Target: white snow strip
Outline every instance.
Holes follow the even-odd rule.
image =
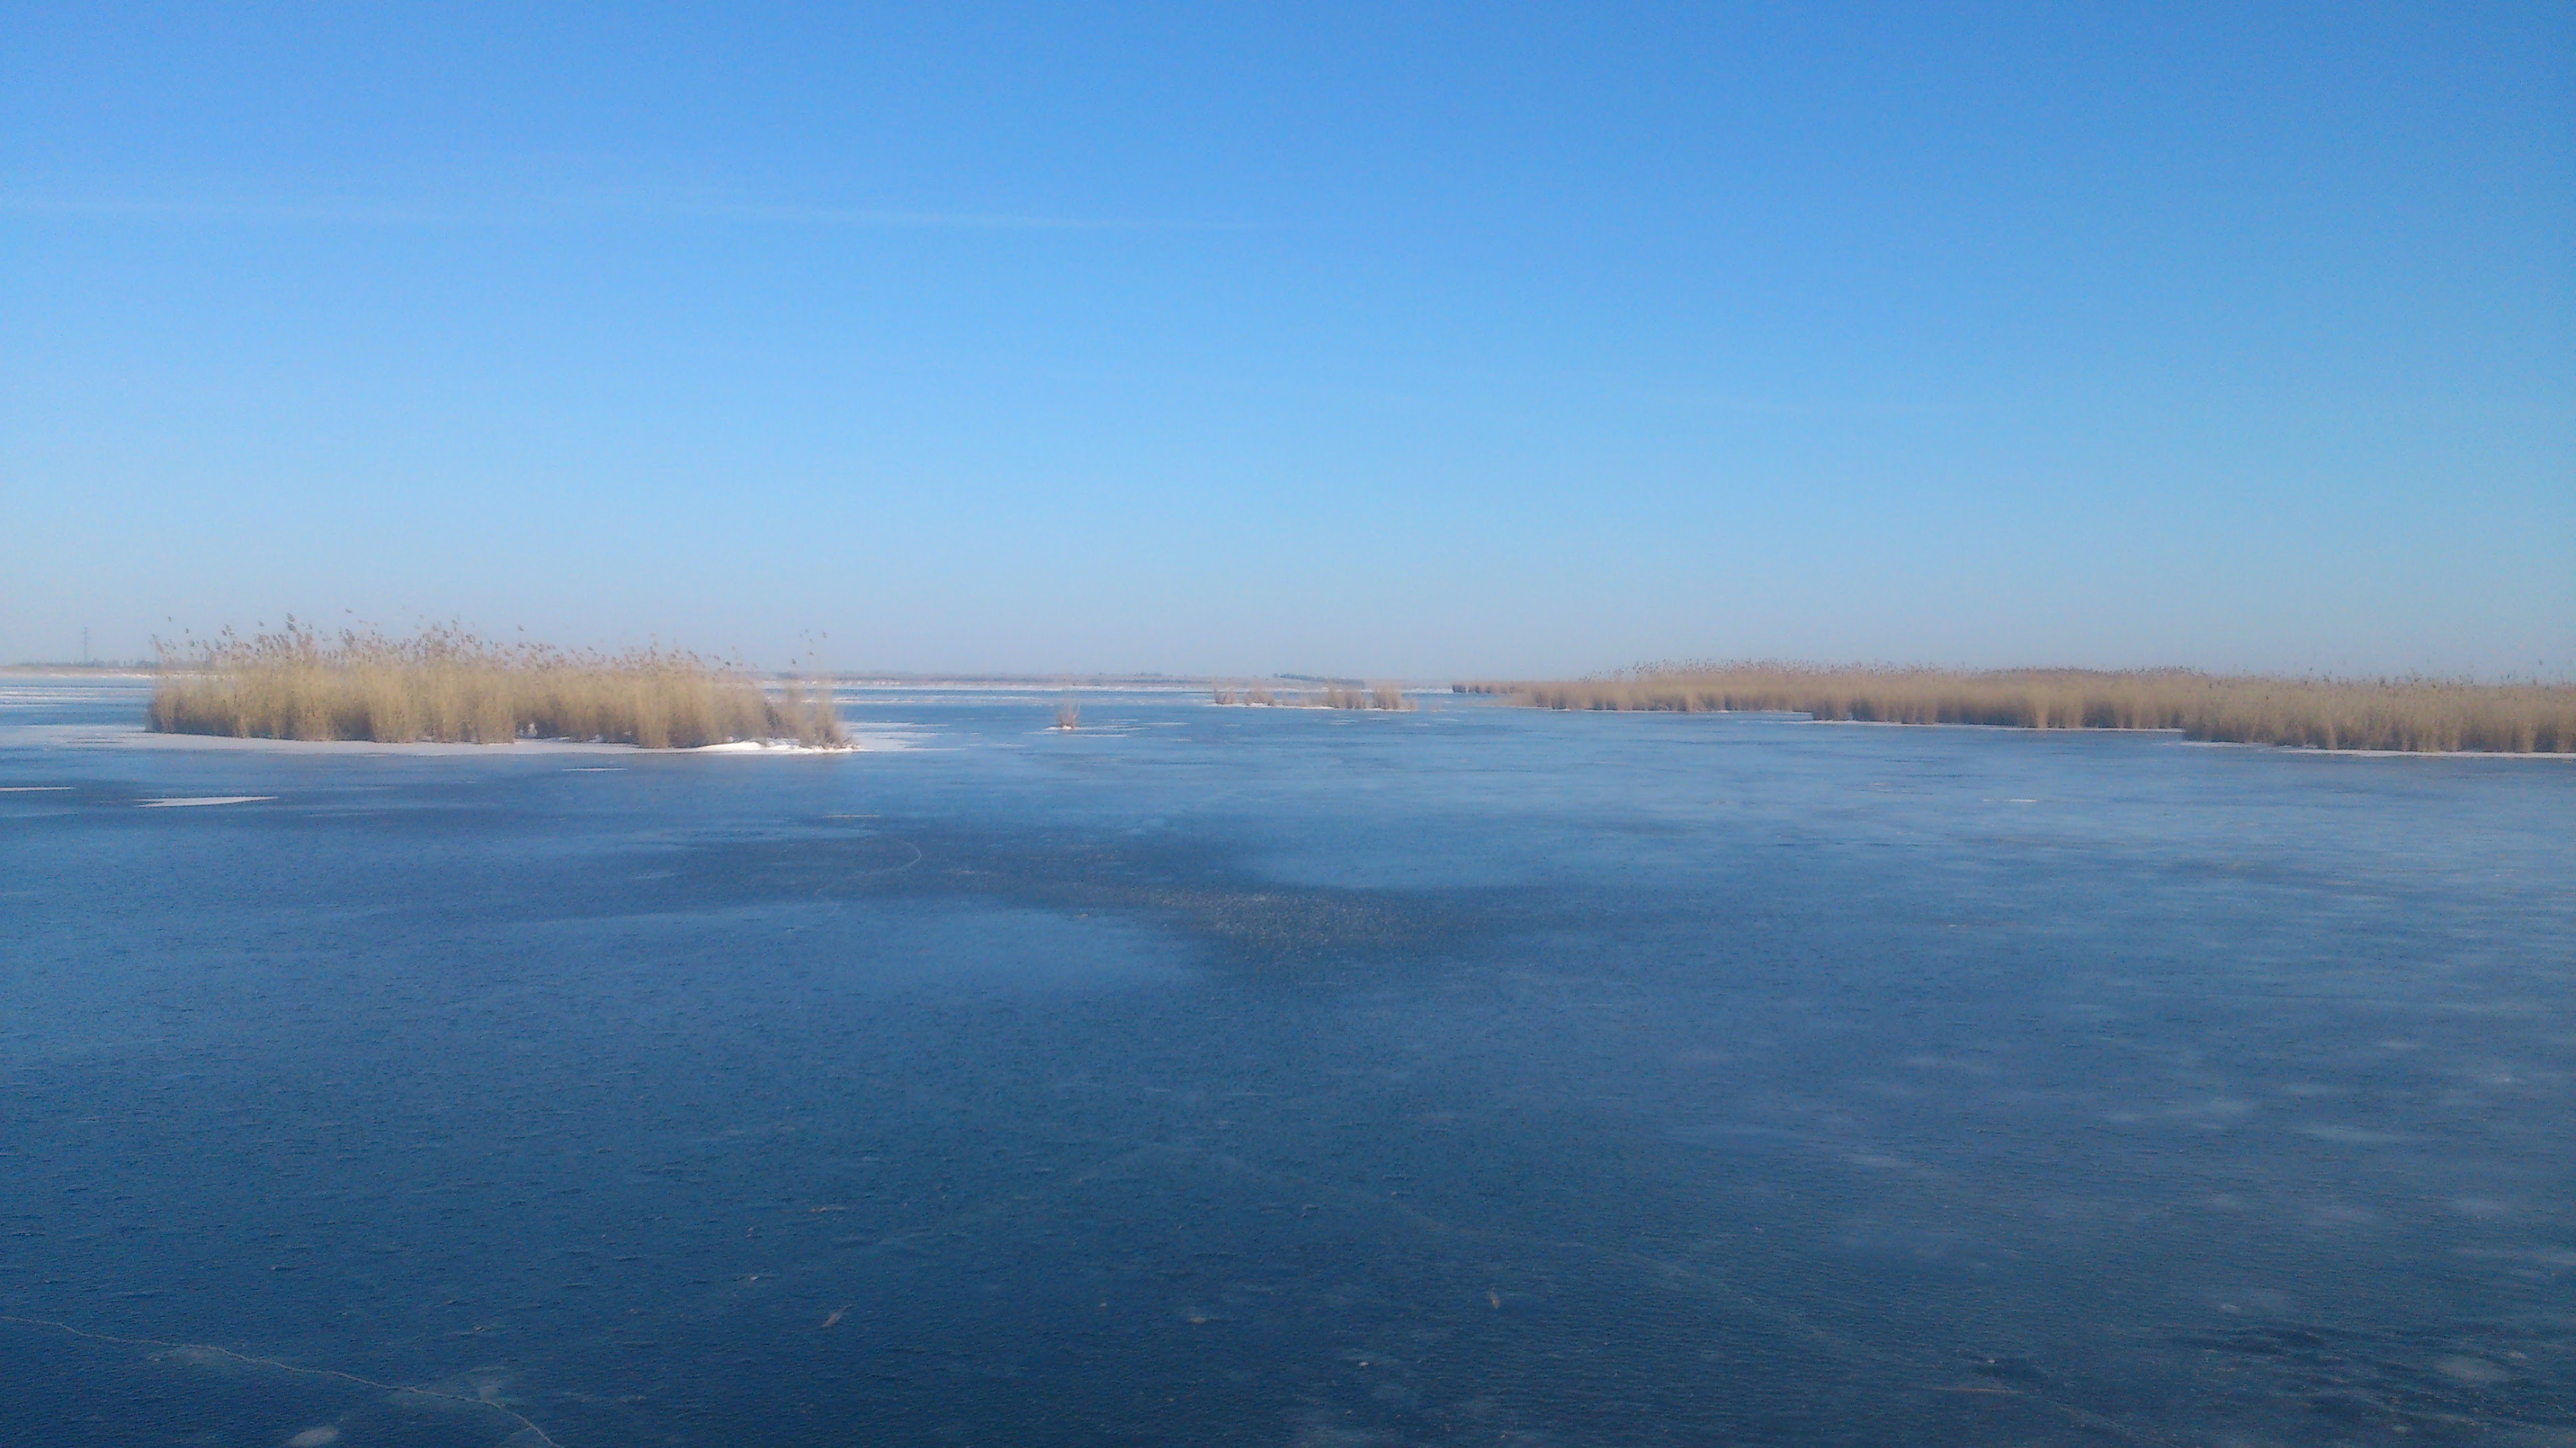
[[[2248,742],[2182,740],[2170,741],[2179,747],[2199,749],[2268,751],[2281,757],[2394,759],[2456,761],[2481,760],[2548,761],[2576,765],[2576,752],[2562,751],[2519,752],[2496,750],[2399,750],[2333,749]]]
[[[139,807],[189,807],[225,805],[274,800],[274,796],[212,796],[208,797],[189,797],[154,799],[140,802]]]
[[[72,786],[0,786],[0,793],[13,792],[48,792],[67,791],[73,788]]]

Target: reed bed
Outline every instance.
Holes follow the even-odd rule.
[[[505,744],[528,737],[623,743],[648,748],[682,748],[743,741],[791,740],[814,746],[846,745],[848,738],[824,685],[806,681],[767,691],[751,673],[678,651],[645,648],[611,655],[526,644],[499,645],[456,628],[432,628],[406,640],[350,631],[329,639],[291,620],[283,631],[243,637],[227,631],[211,642],[162,647],[161,678],[148,707],[154,731],[304,740]]]
[[[1519,705],[1558,709],[1796,712],[1822,719],[1917,724],[1969,724],[2038,729],[2171,729],[2195,740],[2269,744],[2306,748],[2422,752],[2576,753],[2576,684],[2485,683],[2423,678],[2349,680],[2217,675],[2181,669],[2123,672],[2059,669],[1980,671],[1752,663],[1647,666],[1600,678],[1561,682],[1478,681],[1452,685],[1458,692],[1497,695]]]
[[[1396,684],[1373,684],[1361,687],[1329,685],[1309,691],[1275,690],[1262,685],[1240,689],[1222,686],[1212,689],[1215,704],[1266,707],[1328,708],[1401,712],[1414,710],[1419,706]]]

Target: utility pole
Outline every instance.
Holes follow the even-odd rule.
[[[82,632],[82,650],[81,655],[82,663],[86,666],[90,661],[90,629],[85,626]]]

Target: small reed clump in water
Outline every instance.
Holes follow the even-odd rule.
[[[1973,724],[2042,729],[2104,728],[2178,730],[2191,739],[2318,748],[2422,752],[2576,753],[2576,684],[2485,684],[2434,679],[2335,680],[2213,675],[2183,669],[2119,672],[2068,669],[1979,671],[1757,664],[1646,666],[1603,678],[1568,682],[1472,682],[1452,685],[1457,692],[1497,695],[1517,704],[1557,709],[1799,712],[1821,719],[1921,724]]]
[[[532,645],[499,645],[455,628],[432,628],[411,639],[345,631],[332,641],[291,620],[283,631],[242,638],[228,630],[208,644],[162,648],[161,677],[148,709],[154,731],[305,740],[505,743],[524,738],[554,738],[676,749],[750,740],[792,740],[817,746],[846,744],[848,738],[824,686],[806,682],[772,694],[741,669],[719,667],[687,653],[648,648],[610,655]]]

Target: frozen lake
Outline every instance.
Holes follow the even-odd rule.
[[[139,685],[0,680],[0,1442],[43,1445],[1522,1444],[2576,1444],[2576,769],[2563,762],[2330,757],[2126,736],[1814,725],[1773,717],[1558,715],[1451,700],[1409,716],[1212,708],[1199,695],[1093,694],[1066,736],[1049,693],[850,692],[844,708],[891,750],[827,758],[243,748],[138,741]]]

